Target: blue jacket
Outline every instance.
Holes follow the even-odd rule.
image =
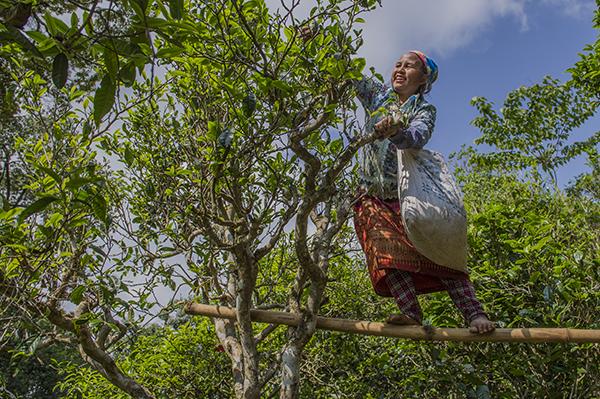
[[[363,147],[359,154],[361,186],[368,193],[385,199],[398,197],[397,178],[397,149],[422,148],[429,140],[433,131],[436,117],[436,109],[433,105],[426,102],[422,95],[418,94],[413,95],[404,103],[398,107],[398,101],[396,93],[390,88],[370,78],[363,77],[361,81],[355,83],[357,95],[367,114],[366,133],[372,133],[375,124],[384,116],[375,111],[383,108],[387,111],[395,107],[408,116],[408,125],[404,128],[399,128],[396,134],[386,139],[378,140]]]

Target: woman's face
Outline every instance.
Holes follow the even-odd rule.
[[[417,55],[413,53],[406,53],[396,63],[392,72],[392,86],[395,92],[402,96],[407,97],[416,93],[417,93],[421,85],[425,84],[427,77],[423,70],[423,64]]]

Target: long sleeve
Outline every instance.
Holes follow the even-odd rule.
[[[419,149],[423,147],[429,140],[432,134],[434,128],[436,116],[436,108],[430,104],[425,104],[410,121],[407,127],[403,129],[400,129],[398,133],[390,137],[389,140],[396,145],[397,148],[402,149],[412,148]]]
[[[379,97],[387,90],[384,85],[372,78],[367,77],[363,76],[363,77],[359,82],[358,80],[353,82],[355,88],[357,92],[357,96],[359,100],[365,109],[370,112],[374,111],[376,109]]]

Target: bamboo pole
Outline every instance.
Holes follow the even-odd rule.
[[[482,334],[471,333],[467,328],[438,328],[428,329],[418,326],[401,326],[378,322],[330,318],[317,316],[317,328],[342,332],[399,338],[405,338],[417,340],[471,342],[513,342],[536,343],[556,342],[587,343],[600,343],[600,330],[592,330],[561,328],[517,328],[513,329],[499,328],[490,333]],[[301,315],[286,312],[258,310],[254,309],[251,313],[251,319],[256,322],[280,324],[291,326],[297,326],[300,321]],[[210,305],[195,303],[189,303],[184,307],[187,314],[197,315],[236,320],[235,309],[230,307]]]

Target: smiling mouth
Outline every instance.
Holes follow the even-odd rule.
[[[406,80],[407,79],[401,76],[397,76],[394,78],[394,82],[399,83],[404,83]]]

